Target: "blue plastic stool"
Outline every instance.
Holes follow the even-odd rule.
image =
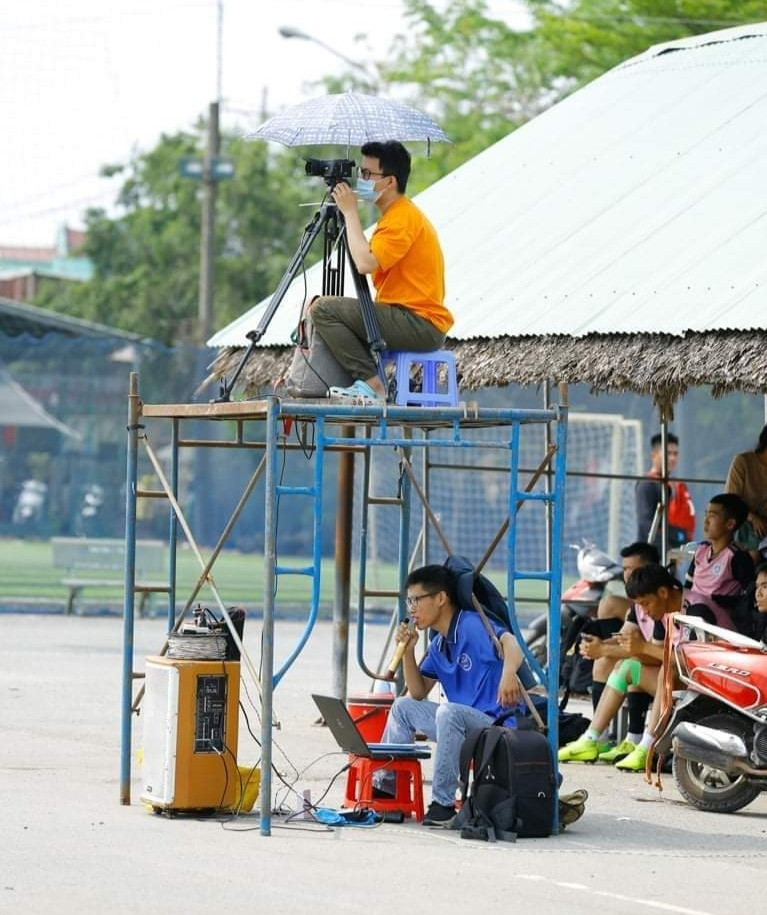
[[[427,353],[421,352],[391,351],[382,353],[383,362],[395,362],[396,405],[449,406],[458,406],[458,390],[456,364],[453,353],[445,349]],[[411,381],[414,367],[421,371],[421,391],[411,391]]]

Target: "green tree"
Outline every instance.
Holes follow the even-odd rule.
[[[569,90],[584,84],[625,60],[643,52],[653,45],[684,37],[764,20],[767,16],[767,2],[763,0],[621,0],[576,0],[572,3],[561,0],[527,0],[536,24],[535,30],[544,51],[548,85],[553,85],[562,78]]]
[[[87,284],[46,286],[36,304],[158,339],[166,344],[193,341],[196,335],[200,259],[201,183],[181,176],[178,163],[183,156],[203,158],[204,124],[195,131],[162,136],[155,149],[136,155],[127,165],[105,167],[104,174],[125,176],[116,201],[121,214],[115,218],[99,208],[86,212],[87,241],[84,251],[94,264],[94,276]],[[214,300],[216,327],[222,327],[273,291],[297,246],[309,212],[299,204],[317,196],[317,191],[303,175],[301,159],[292,151],[273,152],[265,143],[246,141],[226,134],[222,139],[222,154],[235,160],[235,178],[218,184],[215,245],[216,265]]]
[[[429,159],[418,158],[409,190],[417,193],[586,82],[658,42],[767,18],[767,0],[588,0],[527,0],[532,27],[519,30],[489,12],[486,0],[405,0],[407,32],[395,40],[385,61],[371,62],[366,75],[354,67],[340,79],[324,81],[329,92],[349,88],[398,98],[430,114],[449,134],[453,144],[434,144]],[[135,156],[127,165],[106,168],[105,173],[125,176],[117,201],[122,214],[115,218],[100,209],[87,212],[87,253],[95,265],[95,278],[82,285],[46,285],[36,303],[172,343],[195,340],[199,277],[200,183],[180,177],[178,165],[181,156],[203,156],[205,125],[200,123],[195,130],[162,137],[155,149]],[[218,185],[214,327],[225,325],[272,291],[289,262],[312,211],[298,207],[302,202],[317,201],[324,189],[303,178],[299,150],[272,151],[266,144],[224,135],[221,152],[235,161],[236,177]],[[333,157],[347,154],[315,147],[303,151],[308,155]]]
[[[516,31],[504,22],[489,15],[484,0],[448,0],[447,4],[427,0],[405,0],[404,6],[408,32],[397,37],[385,60],[370,65],[375,77],[365,80],[351,70],[344,79],[364,91],[371,84],[379,94],[398,98],[431,115],[445,131],[453,142],[433,144],[428,160],[420,157],[414,170],[411,191],[416,192],[449,172],[545,108],[548,103],[541,92],[535,54],[536,38],[534,33]]]

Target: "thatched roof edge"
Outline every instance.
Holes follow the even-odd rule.
[[[605,334],[576,337],[561,335],[522,337],[479,338],[465,341],[448,341],[448,346],[457,355],[460,389],[469,391],[512,384],[529,385],[548,381],[558,383],[588,383],[595,392],[629,391],[652,397],[658,403],[673,403],[690,387],[711,385],[714,397],[737,391],[759,394],[767,392],[767,331],[750,330],[689,333],[684,336],[661,334]],[[271,388],[290,363],[292,347],[265,347],[256,349],[243,370],[238,388],[250,397]],[[230,348],[220,351],[211,368],[215,378],[232,374],[242,357],[243,349]]]

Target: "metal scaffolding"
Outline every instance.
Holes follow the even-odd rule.
[[[132,719],[140,704],[144,686],[135,691],[133,630],[137,595],[150,590],[166,594],[168,630],[173,633],[181,625],[203,587],[208,588],[242,656],[242,678],[251,677],[261,701],[261,835],[271,834],[272,692],[309,639],[319,614],[323,490],[328,486],[326,456],[338,452],[336,516],[333,673],[335,694],[345,696],[350,604],[353,468],[356,459],[362,463],[361,515],[356,539],[360,548],[357,615],[357,662],[370,677],[384,676],[366,664],[363,645],[367,597],[388,597],[395,606],[391,626],[407,616],[401,590],[411,565],[424,552],[429,533],[437,535],[447,552],[453,552],[429,503],[428,466],[432,449],[487,449],[502,457],[508,481],[506,519],[477,566],[481,568],[499,544],[504,548],[507,593],[515,636],[524,645],[514,611],[518,581],[543,581],[549,607],[548,666],[544,671],[529,653],[528,660],[548,692],[548,736],[555,760],[558,741],[558,661],[567,427],[566,389],[562,389],[561,404],[537,410],[491,409],[464,404],[454,408],[335,404],[327,401],[288,401],[277,398],[209,404],[145,404],[139,396],[137,374],[130,378],[126,487],[124,637],[121,715],[121,803],[130,804]],[[207,559],[197,544],[179,497],[179,456],[181,449],[223,448],[223,462],[227,449],[258,449],[262,455]],[[260,483],[264,489],[264,566],[262,647],[258,667],[247,654],[213,576],[214,566],[246,504]],[[143,499],[166,500],[170,508],[168,577],[166,586],[136,582],[136,505]],[[396,589],[368,588],[368,513],[371,505],[385,505],[400,513]],[[296,574],[310,580],[311,600],[304,631],[280,669],[274,670],[275,613],[281,581]],[[309,499],[312,507],[312,555],[299,565],[283,565],[278,558],[279,507],[290,499]],[[541,568],[522,569],[517,566],[517,512],[527,503],[537,503],[546,514],[547,546]],[[197,559],[201,572],[189,596],[177,602],[176,558],[181,532]],[[370,460],[377,448],[392,453],[397,495],[384,497],[371,492]],[[285,482],[281,473],[287,449],[310,450],[313,467],[312,482],[294,486]],[[521,436],[526,429],[537,430],[543,457],[537,471],[527,478],[520,464]],[[150,442],[147,426],[168,423],[170,469],[167,474]],[[151,462],[159,487],[140,487],[138,467],[140,445]],[[184,436],[188,424],[197,430],[201,421],[226,434],[204,439]],[[422,525],[415,545],[410,542],[410,518],[414,505],[420,506]],[[301,430],[300,445],[290,442],[285,431],[295,426]],[[485,431],[481,441],[471,435],[477,428]],[[420,456],[421,479],[415,468]]]

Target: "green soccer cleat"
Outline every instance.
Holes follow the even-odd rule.
[[[618,744],[605,752],[599,754],[598,759],[602,762],[613,764],[627,756],[636,748],[635,744],[628,740],[623,740]]]
[[[622,759],[615,763],[615,767],[623,771],[630,771],[637,772],[644,771],[648,753],[647,749],[638,745],[634,750]]]
[[[600,752],[604,751],[608,749],[608,745],[600,744],[595,740],[583,736],[567,744],[558,750],[558,761],[563,762],[574,761],[595,762]]]

